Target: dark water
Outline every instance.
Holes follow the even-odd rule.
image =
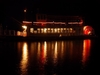
[[[99,52],[100,49],[99,44],[99,40],[93,40],[88,39],[84,40],[76,40],[52,41],[43,41],[25,42],[0,42],[0,75],[89,75],[91,74],[98,75],[100,74],[99,71],[100,66],[99,65],[100,53]]]

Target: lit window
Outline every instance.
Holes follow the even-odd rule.
[[[38,30],[38,33],[40,33],[40,28],[36,29]]]
[[[34,32],[35,33],[37,33],[36,29]]]
[[[60,28],[58,28],[58,33],[60,33]]]
[[[60,29],[63,30],[63,28]]]
[[[63,32],[63,28],[61,28],[61,34]]]
[[[53,28],[50,29],[53,30]]]
[[[57,32],[57,28],[55,28],[55,34]]]
[[[69,29],[72,31],[72,28]]]
[[[66,30],[66,28],[63,29]]]
[[[69,28],[66,29],[69,30]]]
[[[17,31],[17,36],[21,36],[21,32],[19,31]]]
[[[60,30],[60,28],[57,29]]]
[[[39,30],[40,30],[40,28],[36,29]]]
[[[50,30],[50,28],[47,29]]]
[[[47,32],[50,33],[50,29],[49,27]]]
[[[43,33],[43,28],[41,28],[41,33]]]
[[[33,33],[33,30],[35,29],[31,28],[30,29],[30,33]]]
[[[51,28],[51,33],[53,33],[53,28]]]
[[[48,28],[44,28],[44,33],[46,33],[47,29]]]

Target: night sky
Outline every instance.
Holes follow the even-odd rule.
[[[99,10],[100,4],[99,0],[98,1],[96,0],[0,0],[0,7],[1,5],[0,10],[1,8],[0,12],[1,10],[0,19],[1,19],[0,22],[4,24],[4,25],[8,23],[10,27],[16,27],[11,25],[14,24],[16,22],[15,26],[17,24],[21,25],[20,24],[20,21],[21,23],[24,18],[24,13],[23,11],[26,7],[27,9],[27,15],[29,16],[28,19],[30,20],[34,15],[31,14],[33,13],[35,14],[37,12],[49,14],[60,15],[78,15],[84,17],[85,23],[89,25],[93,26],[93,27],[98,29],[99,25],[99,20],[100,14]],[[11,21],[8,21],[9,20]]]

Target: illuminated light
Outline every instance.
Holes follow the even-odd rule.
[[[83,22],[68,22],[68,24],[83,24]]]
[[[32,27],[31,29],[30,27],[30,31],[32,34],[34,29]]]
[[[50,28],[47,29],[50,30]]]
[[[35,24],[38,24],[36,25],[41,24],[43,26],[46,24],[61,24],[66,25],[66,23],[64,22],[33,22]],[[33,23],[31,22],[29,21],[22,21],[24,25],[25,24],[31,24]]]
[[[23,32],[23,37],[26,37],[27,36],[27,32]]]
[[[40,29],[43,30],[43,28]]]
[[[24,13],[25,12],[28,10],[24,9]]]
[[[23,32],[23,36],[26,37],[27,35],[27,31],[26,33],[27,27],[28,26],[23,25],[22,28],[24,29]]]
[[[40,28],[36,29],[39,30],[40,30]]]
[[[89,31],[88,34],[91,34],[91,31]]]
[[[17,32],[17,36],[21,36],[22,34],[22,32],[18,31]]]
[[[46,54],[47,50],[47,42],[45,40],[44,45],[44,57],[46,62],[46,56],[47,52]]]
[[[32,22],[35,23],[40,23],[43,24],[41,23],[46,24],[67,24],[64,22]]]
[[[40,33],[40,28],[36,29],[38,30],[38,33]]]
[[[55,32],[57,32],[57,29],[55,27]]]
[[[60,30],[60,28],[57,29]]]
[[[33,22],[25,21],[23,21],[23,23],[29,23],[29,24]]]
[[[43,26],[46,24],[42,23],[40,24]]]
[[[25,29],[27,29],[27,26],[23,25],[25,26],[21,26]]]
[[[53,33],[53,28],[51,28],[51,32]]]
[[[92,33],[93,29],[91,26],[84,26],[83,29],[83,31],[85,35],[90,35]]]
[[[53,28],[50,29],[53,30]]]
[[[83,22],[79,22],[79,24],[83,24]]]
[[[63,28],[60,29],[63,30]]]
[[[32,23],[39,24],[67,24],[64,22],[34,22]],[[29,23],[29,24],[33,22],[27,21],[23,21],[23,23]]]
[[[22,73],[20,74],[24,75],[27,75],[27,71],[28,63],[28,46],[26,42],[23,44],[22,54],[22,58],[20,64],[21,71]]]
[[[22,27],[24,30],[22,31],[26,31],[27,30],[27,26],[23,25]]]
[[[63,36],[61,35],[60,33],[59,37]]]
[[[41,51],[40,46],[41,45],[39,41],[38,43],[38,59],[40,56],[40,52],[41,54],[40,50]]]
[[[83,29],[84,30],[88,27],[86,26],[84,26]]]
[[[54,55],[54,63],[58,62],[57,61],[57,53],[58,55],[57,48],[57,42],[55,42],[55,46]]]
[[[84,67],[89,58],[90,53],[91,41],[92,40],[86,39],[88,40],[84,40],[83,43],[83,58],[82,60]]]
[[[41,28],[41,33],[43,33],[43,28]]]
[[[47,48],[47,45],[46,40],[42,46],[42,49],[40,53],[42,54],[40,54],[41,56],[40,55],[41,65],[44,65],[46,62]]]
[[[34,22],[32,23],[39,24],[67,24],[64,22]],[[83,21],[79,22],[68,22],[68,24],[81,24],[79,25],[83,24]],[[23,23],[31,23],[33,22],[27,21],[23,21]]]
[[[63,29],[66,30],[66,28]]]
[[[37,31],[34,31],[34,33],[37,33]]]
[[[44,32],[45,34],[47,29],[45,28],[44,28]]]
[[[72,31],[72,28],[69,29]]]
[[[69,30],[69,28],[66,29]]]

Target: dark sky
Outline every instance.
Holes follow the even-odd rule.
[[[23,15],[23,9],[26,8],[27,8],[28,13],[29,12],[31,11],[36,12],[36,9],[39,9],[40,12],[54,14],[70,15],[80,15],[90,17],[92,16],[90,15],[95,16],[96,14],[96,17],[99,12],[99,9],[100,5],[99,1],[93,0],[89,1],[85,0],[87,1],[83,0],[84,1],[80,0],[81,1],[77,0],[3,0],[0,2],[2,6],[1,7],[5,14],[10,15],[15,17],[19,17]]]
[[[19,21],[22,21],[23,19],[24,14],[23,12],[24,8],[27,8],[27,14],[31,16],[33,14],[31,14],[33,10],[33,13],[36,13],[38,8],[39,12],[51,14],[68,15],[76,15],[83,16],[85,18],[85,22],[88,24],[90,24],[94,26],[96,25],[94,24],[99,25],[99,20],[98,18],[100,17],[99,12],[100,14],[99,10],[100,4],[99,0],[98,1],[96,0],[0,0],[0,3],[1,7],[0,7],[2,15],[1,13],[1,16],[6,18],[3,19],[8,19],[10,17],[11,20],[13,18]]]

